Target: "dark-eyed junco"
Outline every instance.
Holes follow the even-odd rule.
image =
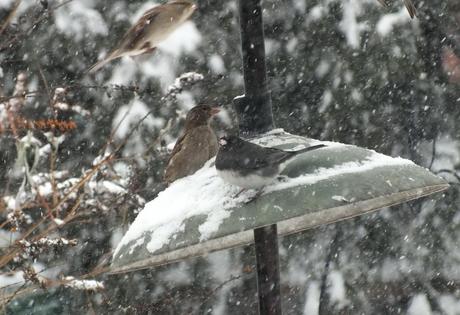
[[[414,18],[416,15],[416,9],[412,1],[410,0],[402,0],[411,18]],[[382,5],[387,7],[391,1],[389,0],[378,0]]]
[[[204,163],[216,154],[218,147],[217,138],[213,130],[210,125],[211,118],[220,111],[219,107],[213,107],[205,105],[198,105],[191,109],[186,117],[184,129],[182,134],[177,141],[174,147],[167,165],[164,176],[164,181],[168,184],[180,178],[193,174],[204,165]]]
[[[89,72],[95,72],[110,61],[123,56],[134,56],[152,52],[160,42],[164,40],[185,21],[190,17],[197,7],[191,0],[171,0],[164,4],[154,7],[149,10],[126,32],[121,41],[105,58],[94,65],[89,70]]]
[[[226,136],[219,139],[219,149],[216,158],[215,166],[218,173],[223,180],[229,183],[245,189],[258,189],[270,183],[281,173],[292,158],[302,153],[325,147],[323,144],[311,146],[297,151],[286,151],[274,148],[264,147],[244,140],[236,136]]]

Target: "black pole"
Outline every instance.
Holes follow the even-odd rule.
[[[239,0],[239,8],[243,65],[245,89],[245,95],[234,99],[234,106],[238,117],[240,133],[244,136],[249,136],[259,134],[270,130],[274,128],[272,109],[271,98],[268,86],[266,71],[264,38],[261,3],[261,0]]]
[[[277,224],[260,228],[254,230],[255,247],[257,266],[257,275],[259,302],[259,313],[262,315],[277,315],[282,314],[281,307],[280,282],[279,259],[277,229]]]
[[[240,134],[246,137],[263,133],[274,128],[271,98],[267,80],[261,0],[239,0],[239,8],[243,65],[245,89],[245,95],[234,99],[234,106],[238,117]],[[281,302],[277,224],[269,226],[260,228],[254,230],[255,249],[257,265],[257,273],[259,304],[259,314],[264,315],[281,315]]]

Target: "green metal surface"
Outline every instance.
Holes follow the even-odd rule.
[[[32,314],[37,315],[51,315],[72,314],[72,307],[71,303],[75,303],[76,300],[83,302],[82,299],[75,299],[75,294],[69,294],[70,290],[64,289],[51,289],[46,292],[40,291],[16,298],[5,307],[5,315],[28,315]],[[80,307],[85,304],[81,302]]]
[[[231,210],[231,215],[225,219],[210,239],[201,242],[198,228],[208,217],[203,215],[190,218],[185,221],[183,231],[178,233],[164,246],[151,254],[144,245],[134,247],[132,243],[123,246],[113,259],[112,272],[117,273],[150,267],[204,254],[211,251],[224,249],[253,242],[253,229],[259,227],[277,223],[279,235],[285,235],[359,215],[384,207],[401,203],[447,189],[448,183],[421,167],[411,164],[390,164],[372,168],[368,170],[355,172],[351,171],[317,181],[267,193],[249,203],[239,205]],[[351,165],[365,161],[370,157],[375,156],[375,152],[354,146],[332,146],[326,150],[317,150],[301,156],[287,167],[283,174],[292,177],[308,174],[314,175],[318,170],[334,168],[339,165]],[[314,140],[304,138],[283,133],[266,136],[256,141],[258,144],[275,146],[286,149],[306,144],[311,145]],[[150,235],[146,232],[143,244],[148,244]]]

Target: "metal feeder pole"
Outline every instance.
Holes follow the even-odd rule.
[[[234,99],[234,106],[238,116],[240,133],[244,136],[251,136],[263,133],[274,128],[271,97],[269,92],[266,72],[265,55],[264,37],[262,17],[261,0],[239,0],[239,8],[241,35],[243,65],[245,89],[245,95]]]
[[[268,86],[266,71],[263,24],[262,17],[261,0],[239,0],[239,8],[243,65],[245,89],[245,95],[234,99],[234,106],[239,120],[239,130],[242,136],[252,136],[266,132],[274,128],[271,98]],[[257,269],[258,294],[259,298],[259,314],[264,315],[276,315],[281,314],[280,281],[277,224],[255,229],[254,234]]]

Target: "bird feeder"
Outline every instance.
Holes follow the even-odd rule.
[[[235,99],[234,103],[239,122],[240,134],[261,145],[296,150],[306,146],[325,143],[328,147],[297,156],[282,173],[283,178],[264,188],[264,194],[253,200],[253,191],[247,191],[237,196],[238,188],[224,182],[217,174],[212,160],[193,175],[176,181],[155,199],[149,202],[133,223],[114,253],[111,268],[111,273],[122,273],[162,265],[215,251],[254,243],[257,262],[257,274],[260,314],[281,314],[279,263],[278,252],[278,235],[286,235],[356,216],[442,191],[448,188],[448,183],[408,160],[386,156],[360,147],[331,142],[323,142],[289,134],[280,129],[274,129],[265,65],[264,38],[260,0],[239,0],[239,6],[245,89],[245,95]]]

